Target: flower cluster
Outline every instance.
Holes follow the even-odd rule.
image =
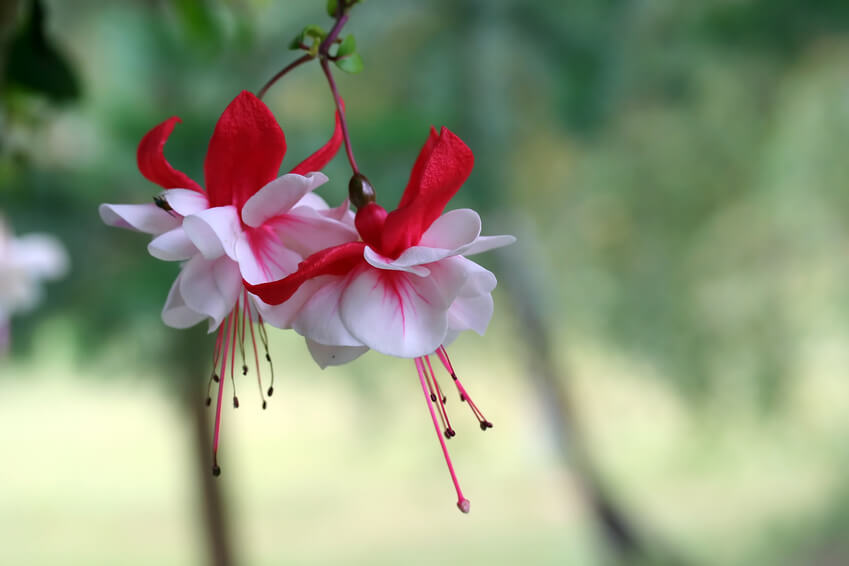
[[[183,262],[161,315],[166,325],[182,329],[206,320],[211,333],[217,330],[212,379],[218,386],[213,453],[217,455],[224,378],[228,371],[232,380],[238,357],[246,374],[251,356],[261,381],[257,334],[270,362],[263,323],[302,334],[313,358],[322,367],[350,362],[368,350],[413,360],[462,510],[467,513],[470,504],[462,493],[444,442],[456,435],[445,408],[446,397],[431,364],[431,354],[440,361],[484,430],[491,427],[456,375],[445,349],[463,330],[484,333],[494,310],[491,292],[497,283],[493,274],[465,257],[514,242],[513,236],[481,236],[481,218],[470,209],[443,211],[470,174],[475,159],[467,146],[448,129],[432,130],[416,161],[397,210],[389,212],[377,204],[369,182],[357,171],[349,186],[349,198],[357,213],[350,212],[348,200],[333,209],[312,191],[329,180],[320,171],[341,147],[340,115],[331,141],[285,175],[277,176],[286,148],[284,135],[269,109],[254,95],[243,91],[224,111],[211,138],[205,162],[205,188],[168,164],[162,150],[178,119],[172,117],[146,134],[138,149],[138,166],[143,175],[166,190],[150,204],[100,206],[100,214],[105,223],[153,234],[148,250],[157,259]]]

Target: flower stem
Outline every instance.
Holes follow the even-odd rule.
[[[285,67],[271,78],[257,93],[257,98],[262,99],[270,87],[276,82],[292,70],[304,63],[313,59],[314,55],[310,53],[307,53]]]
[[[349,163],[354,174],[358,174],[359,170],[354,157],[348,130],[345,113],[331,70],[329,66],[327,57],[323,55],[320,60],[321,66],[328,81],[340,119],[340,123],[347,156]]]

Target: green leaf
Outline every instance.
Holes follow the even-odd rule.
[[[337,67],[343,71],[354,74],[360,72],[363,68],[363,61],[359,54],[354,53],[349,56],[334,61]]]
[[[356,43],[355,39],[353,35],[347,35],[340,44],[337,49],[336,56],[342,58],[350,55],[355,53],[356,49]]]
[[[337,8],[338,4],[337,0],[328,0],[327,3],[327,12],[330,17],[336,17],[337,13]]]
[[[324,29],[319,26],[315,25],[308,25],[303,29],[302,33],[306,36],[314,38],[319,40],[323,40],[327,34]]]
[[[304,42],[304,32],[302,31],[289,43],[289,49],[294,50],[302,49],[300,48]]]

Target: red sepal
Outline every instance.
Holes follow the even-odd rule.
[[[164,157],[164,146],[176,124],[182,120],[175,116],[163,122],[152,129],[142,138],[137,150],[137,162],[139,170],[146,179],[166,189],[183,188],[203,192],[202,188],[184,173],[173,168]]]
[[[233,205],[239,208],[254,194],[266,184],[277,177],[286,149],[285,136],[273,115],[266,105],[250,92],[242,91],[227,107],[218,121],[208,147],[204,168],[206,186],[211,207]]]
[[[345,275],[358,266],[365,263],[363,255],[365,246],[365,242],[350,242],[322,250],[304,259],[298,266],[297,271],[280,280],[255,285],[251,285],[247,281],[243,282],[247,290],[256,295],[266,303],[272,305],[278,305],[289,299],[298,289],[302,284],[311,279],[323,275]]]
[[[338,110],[335,115],[335,126],[333,134],[327,143],[292,169],[291,173],[302,175],[312,172],[321,171],[335,156],[341,146],[343,139],[343,134],[340,116]]]
[[[385,221],[381,249],[382,253],[389,257],[396,257],[409,247],[418,244],[421,236],[442,213],[445,207],[469,176],[474,165],[474,157],[471,151],[462,140],[444,126],[438,135],[432,130],[414,165],[408,185],[396,210],[389,213]]]

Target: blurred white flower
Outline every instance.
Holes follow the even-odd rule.
[[[39,303],[43,294],[40,281],[60,278],[67,272],[69,263],[67,254],[61,243],[53,236],[38,233],[30,234],[15,238],[4,219],[0,216],[0,354],[8,348],[9,340],[9,327],[11,316],[16,313],[26,312],[32,309]]]

